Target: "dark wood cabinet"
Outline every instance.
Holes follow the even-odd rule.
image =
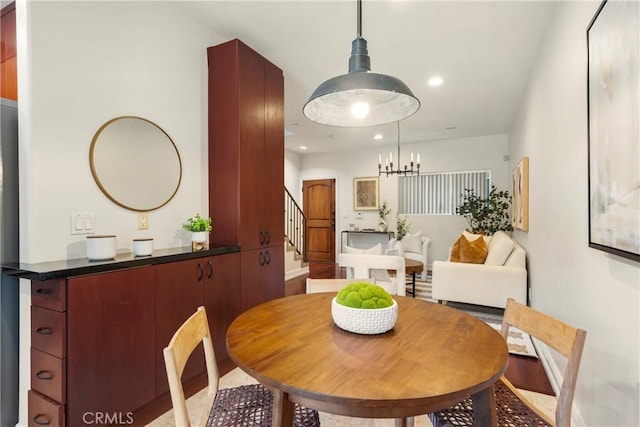
[[[241,280],[242,286],[243,304],[245,308],[252,307],[266,301],[284,296],[283,275],[284,252],[281,247],[271,247],[241,252]]]
[[[241,270],[241,286],[243,309],[284,294],[284,76],[280,69],[239,40],[233,40],[226,43],[208,48],[209,78],[209,202],[210,214],[216,227],[211,241],[221,244],[240,244],[242,253]]]
[[[29,426],[43,425],[62,426],[120,424],[144,425],[171,407],[162,351],[180,325],[202,305],[206,307],[219,369],[228,369],[229,362],[226,350],[226,331],[232,320],[242,312],[240,266],[241,259],[239,251],[168,262],[158,262],[151,265],[43,281],[31,280],[31,389],[29,393]],[[206,384],[203,349],[197,349],[188,362],[182,377],[187,395],[195,393]]]
[[[228,359],[226,347],[226,333],[229,325],[242,311],[241,296],[240,261],[240,254],[236,253],[218,256],[212,259],[212,274],[205,287],[205,306],[213,341],[216,358],[219,365]]]
[[[67,284],[67,410],[66,425],[73,426],[86,424],[87,415],[96,413],[124,417],[155,398],[155,341],[154,334],[156,315],[154,300],[154,268],[150,266],[99,274],[69,278]]]
[[[175,331],[204,303],[205,283],[212,269],[210,260],[204,258],[160,265],[156,266],[156,295],[155,300],[156,308],[155,347],[155,363],[156,395],[160,395],[169,391],[162,351],[168,344]],[[204,353],[200,345],[188,360],[183,373],[183,380],[189,380],[204,371]]]
[[[0,10],[0,97],[17,101],[17,61],[16,38],[16,19],[15,2],[12,2]]]

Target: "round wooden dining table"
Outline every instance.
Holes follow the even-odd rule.
[[[474,406],[474,426],[496,426],[494,384],[505,371],[508,360],[507,346],[501,335],[483,322],[464,312],[442,305],[408,297],[393,296],[399,305],[398,318],[394,328],[384,334],[364,335],[347,332],[334,324],[331,313],[331,303],[335,292],[297,295],[272,300],[249,309],[234,320],[227,331],[227,347],[229,355],[238,366],[274,392],[273,426],[292,426],[294,403],[333,414],[365,418],[393,418],[402,420],[448,407],[471,395]]]

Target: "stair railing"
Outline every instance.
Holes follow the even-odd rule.
[[[294,248],[298,254],[303,256],[303,260],[306,260],[305,241],[304,234],[306,218],[302,210],[291,195],[285,186],[285,237]]]

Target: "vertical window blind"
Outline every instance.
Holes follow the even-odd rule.
[[[478,197],[485,197],[489,194],[491,181],[490,170],[477,171],[445,172],[423,174],[416,176],[402,176],[398,178],[399,213],[406,214],[449,215],[455,215],[457,206],[461,203],[460,195],[464,193],[464,189],[473,189]]]

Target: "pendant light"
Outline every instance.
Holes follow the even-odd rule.
[[[303,109],[304,115],[311,120],[320,124],[344,127],[361,127],[381,125],[396,122],[413,115],[420,108],[420,102],[413,94],[406,84],[392,76],[370,72],[371,68],[367,47],[367,41],[362,37],[361,14],[361,0],[357,0],[357,37],[352,43],[352,49],[349,61],[349,73],[332,78],[321,84],[313,93]]]

